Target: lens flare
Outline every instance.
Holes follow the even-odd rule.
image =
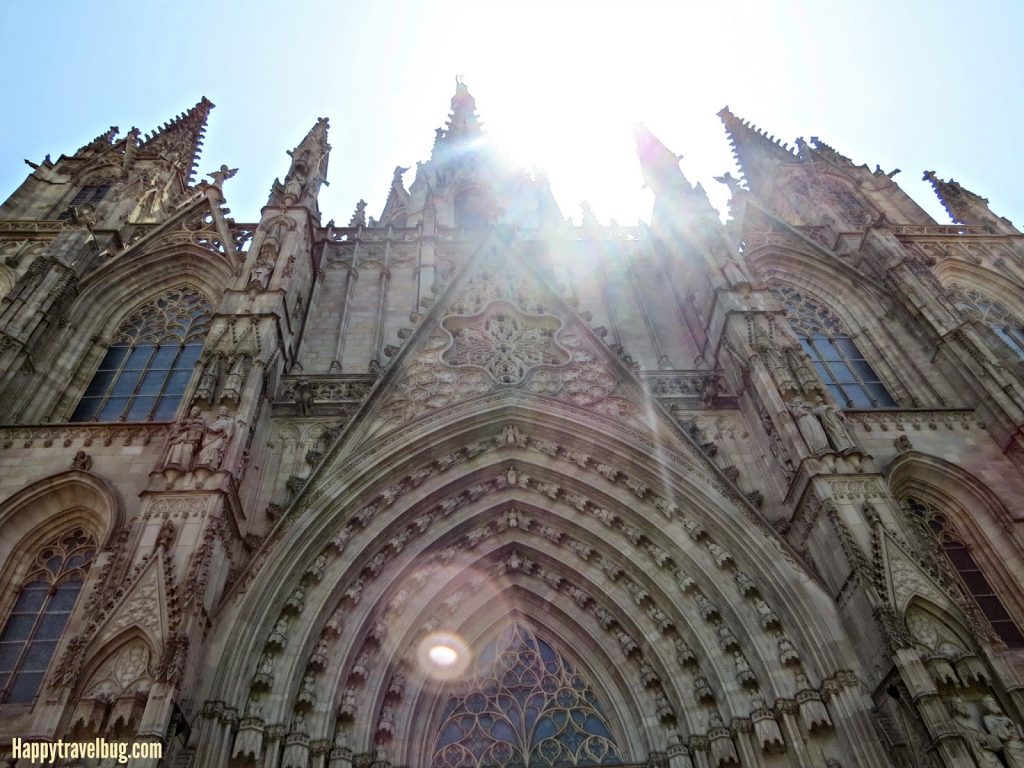
[[[428,654],[429,659],[434,663],[441,666],[448,667],[454,664],[458,659],[458,652],[453,648],[447,645],[435,645],[429,649]]]
[[[422,670],[430,677],[439,681],[455,679],[464,673],[471,661],[471,653],[466,643],[458,635],[448,632],[435,632],[425,636],[420,643],[417,656]]]

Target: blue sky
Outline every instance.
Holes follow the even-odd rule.
[[[331,118],[330,186],[320,195],[324,217],[346,223],[359,197],[378,216],[395,166],[427,159],[435,127],[444,124],[456,74],[464,75],[489,133],[517,163],[546,170],[565,216],[579,217],[579,202],[589,200],[600,219],[631,223],[650,215],[651,195],[642,187],[630,131],[642,120],[677,154],[691,182],[702,182],[722,209],[726,191],[711,179],[734,166],[717,112],[723,105],[786,141],[816,135],[859,163],[904,169],[895,180],[941,222],[947,219],[921,175],[931,169],[990,199],[994,211],[1022,224],[1024,203],[1016,187],[1024,166],[1019,145],[1024,105],[1024,2],[992,2],[814,2],[533,0],[458,2],[117,2],[8,2],[0,5],[0,78],[6,115],[0,123],[0,198],[9,195],[29,170],[21,160],[72,152],[111,125],[148,131],[207,95],[214,103],[200,173],[226,163],[241,170],[224,188],[233,214],[240,221],[256,220],[272,181],[287,170],[286,150],[294,146],[320,114]]]

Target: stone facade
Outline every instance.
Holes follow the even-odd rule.
[[[565,221],[544,178],[506,167],[485,142],[468,89],[460,83],[429,160],[396,170],[379,220],[360,202],[347,226],[321,222],[317,195],[328,174],[328,120],[320,119],[294,150],[255,225],[229,219],[223,187],[234,171],[224,166],[198,183],[193,176],[211,102],[204,100],[151,135],[108,131],[73,154],[42,162],[0,210],[0,752],[16,738],[162,741],[164,756],[137,764],[333,768],[623,764],[676,767],[1024,766],[1024,430],[1024,236],[962,186],[926,173],[956,224],[937,224],[880,169],[869,171],[816,139],[787,149],[724,109],[721,114],[744,178],[721,177],[733,193],[726,224],[653,134],[637,129],[640,167],[657,200],[649,227],[601,226],[586,206],[581,226]]]

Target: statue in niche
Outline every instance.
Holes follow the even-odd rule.
[[[284,198],[290,198],[294,202],[299,201],[302,196],[306,182],[306,175],[304,171],[304,167],[298,164],[290,178],[286,180],[284,191]]]
[[[207,364],[203,370],[195,395],[195,399],[212,403],[213,398],[219,382],[220,374],[220,366],[221,362],[219,357],[214,357]]]
[[[207,423],[200,415],[200,410],[199,406],[193,406],[188,415],[176,428],[170,442],[164,464],[164,468],[177,469],[183,472],[188,472],[193,469],[196,453],[202,441],[207,428]]]
[[[982,719],[986,731],[999,742],[1003,751],[1003,756],[1008,768],[1024,768],[1024,737],[1019,726],[1004,713],[999,704],[993,696],[987,695],[982,700],[982,706],[985,713]]]
[[[788,406],[791,414],[796,422],[799,431],[808,449],[812,455],[819,455],[830,450],[830,445],[827,437],[817,416],[808,408],[806,403],[802,401],[794,401]]]
[[[815,398],[815,404],[812,409],[814,414],[820,421],[828,440],[837,453],[843,454],[857,449],[847,429],[844,418],[836,409],[825,401],[820,395]]]
[[[959,697],[952,697],[949,702],[951,717],[967,744],[969,750],[978,768],[1004,768],[997,755],[993,744],[994,738],[975,722],[970,710],[965,702]]]
[[[306,417],[311,416],[313,411],[314,399],[312,389],[307,379],[301,378],[296,382],[293,394],[297,409],[298,415]]]
[[[235,423],[228,415],[228,409],[222,405],[218,412],[218,418],[207,425],[202,447],[199,453],[197,465],[216,470],[220,468],[228,445],[234,433]]]
[[[223,390],[220,399],[238,403],[242,386],[244,382],[246,371],[248,361],[244,355],[239,355],[234,361],[226,378]]]
[[[274,261],[268,253],[271,249],[261,249],[259,256],[250,273],[249,286],[258,285],[263,288],[267,288],[275,267]]]

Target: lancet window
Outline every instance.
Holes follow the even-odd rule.
[[[916,520],[927,537],[941,553],[956,576],[959,587],[963,593],[973,599],[996,633],[1011,648],[1024,648],[1024,636],[980,567],[970,549],[956,534],[944,513],[935,505],[911,495],[903,500],[904,509]]]
[[[1009,348],[1020,357],[1024,359],[1024,323],[1010,312],[1005,306],[974,289],[955,283],[950,286],[950,295],[955,305],[969,317],[989,326]]]
[[[58,220],[64,220],[71,217],[69,208],[73,207],[78,208],[85,205],[95,205],[101,201],[109,191],[111,187],[111,183],[104,183],[102,184],[88,185],[84,186],[78,191],[65,210],[59,215]]]
[[[849,334],[841,321],[831,310],[788,286],[775,286],[774,290],[785,306],[790,324],[826,387],[843,407],[864,409],[895,407],[897,403]]]
[[[139,308],[122,324],[98,369],[72,416],[70,421],[139,421],[172,419],[186,389],[209,327],[211,308],[206,299],[193,289],[181,287],[169,291]]]
[[[43,546],[32,562],[28,575],[23,579],[13,607],[0,632],[0,703],[31,703],[38,693],[42,681],[75,604],[96,549],[94,539],[81,529],[75,529],[52,540]]]
[[[620,765],[621,756],[594,691],[588,681],[550,645],[521,624],[511,624],[476,659],[471,677],[458,683],[445,703],[433,753],[432,768],[483,768],[490,765],[505,768],[552,768],[556,766]]]

